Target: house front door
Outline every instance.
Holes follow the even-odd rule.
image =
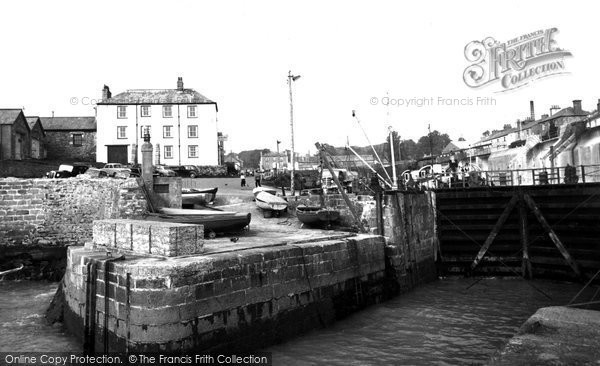
[[[21,135],[17,135],[15,139],[15,144],[14,159],[17,160],[22,160],[22,140]]]
[[[127,164],[128,160],[127,145],[111,145],[107,147],[107,163],[118,163]]]

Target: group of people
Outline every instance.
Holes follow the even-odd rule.
[[[260,171],[256,170],[258,171],[254,172],[255,183],[255,187],[261,187],[261,175]],[[242,171],[240,175],[241,182],[241,186],[242,188],[247,187],[246,178],[246,172]]]

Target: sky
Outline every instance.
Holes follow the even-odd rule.
[[[581,1],[422,1],[416,2],[382,1],[66,1],[7,1],[0,4],[3,53],[0,70],[0,108],[24,107],[26,115],[55,116],[94,115],[93,100],[100,98],[104,83],[114,94],[136,88],[176,88],[177,77],[182,76],[187,89],[191,87],[219,104],[218,127],[227,137],[226,152],[260,148],[276,149],[276,140],[282,140],[281,149],[290,148],[290,111],[287,71],[302,77],[293,83],[295,151],[315,152],[315,141],[339,146],[368,144],[360,124],[373,144],[383,142],[389,125],[405,139],[419,139],[429,128],[474,142],[484,132],[529,116],[529,101],[534,100],[537,118],[552,106],[569,107],[574,99],[581,99],[585,110],[594,110],[600,95],[596,22],[600,5]],[[566,73],[534,81],[518,89],[502,92],[498,83],[476,89],[466,86],[462,73],[470,64],[464,53],[467,43],[493,36],[500,43],[541,29],[558,28],[554,38],[558,46],[573,53],[563,61]],[[434,100],[430,105],[416,106],[418,99]]]

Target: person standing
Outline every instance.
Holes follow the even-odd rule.
[[[256,172],[255,170],[255,187],[261,187],[261,172],[257,170]]]
[[[246,177],[244,172],[242,172],[240,176],[241,182],[241,186],[242,188],[246,186]]]

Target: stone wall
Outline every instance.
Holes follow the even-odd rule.
[[[430,191],[425,192],[403,193],[398,192],[385,195],[383,212],[384,222],[384,235],[386,239],[386,255],[388,274],[392,286],[399,286],[393,292],[403,293],[422,283],[437,279],[437,270],[436,265],[438,249],[438,244],[436,222],[435,193]]]
[[[82,161],[87,161],[92,162],[96,161],[96,131],[74,131],[46,130],[46,136],[44,142],[48,159],[63,159],[67,162]],[[73,134],[82,134],[82,146],[73,146]]]
[[[95,251],[88,247],[69,247],[67,270],[63,285],[66,303],[65,322],[68,328],[77,335],[83,337],[86,326],[94,336],[94,351],[179,351],[183,350],[206,351],[239,351],[256,349],[275,343],[310,329],[325,326],[359,308],[383,300],[385,268],[383,237],[369,235],[359,235],[350,238],[299,243],[207,255],[168,259],[129,257],[123,260],[107,258],[105,251]],[[105,326],[109,332],[108,342],[105,349],[103,333]],[[86,293],[95,294],[93,302],[86,301]]]
[[[0,180],[0,269],[13,268],[23,263],[26,269],[11,276],[16,277],[38,278],[43,277],[60,278],[60,274],[64,269],[65,247],[69,245],[82,245],[92,238],[92,220],[114,218],[137,218],[145,213],[147,204],[136,180],[71,178],[67,179],[24,179],[6,178]]]

